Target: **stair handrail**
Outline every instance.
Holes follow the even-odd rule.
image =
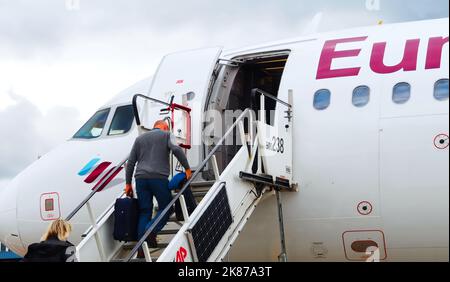
[[[95,222],[96,222],[98,228],[102,227],[100,226],[103,226],[98,223],[101,222],[112,208],[114,208],[115,201],[109,206],[108,206],[106,210],[99,216],[98,217]],[[80,236],[83,238],[87,237],[94,229],[92,225]],[[120,199],[126,196],[125,191],[121,191],[120,195],[117,197],[116,198],[116,199]],[[94,234],[96,232],[95,230]]]
[[[137,105],[137,99],[140,98],[152,101],[166,106],[170,108],[172,106],[173,102],[174,96],[171,97],[171,99],[170,103],[165,102],[158,99],[153,98],[142,94],[136,94],[133,96],[132,103],[133,111],[136,123],[139,127],[141,124],[141,122]]]
[[[98,191],[103,185],[106,181],[108,181],[111,176],[123,167],[128,160],[129,156],[127,156],[124,160],[120,162],[118,166],[114,169],[109,171],[105,176],[101,182],[96,184],[95,188],[91,192],[66,218],[67,221],[70,221],[89,201]],[[141,124],[137,104],[137,99],[140,98],[146,99],[169,107],[173,104],[173,95],[169,104],[163,101],[140,94],[134,94],[132,101],[133,111],[136,123],[139,127]]]
[[[292,105],[284,101],[269,93],[263,90],[258,88],[255,88],[251,90],[251,93],[252,97],[256,96],[257,93],[261,94],[266,97],[289,108],[292,108]]]
[[[128,158],[128,155],[124,160],[120,162],[118,166],[117,166],[113,169],[107,172],[107,174],[103,177],[101,181],[96,184],[95,187],[85,199],[66,217],[66,221],[70,221],[89,201],[102,187],[107,181],[110,181],[110,177],[120,170],[121,170],[123,165],[127,162]]]
[[[175,203],[198,175],[214,155],[219,148],[225,140],[234,130],[245,116],[249,114],[250,122],[251,124],[253,120],[252,111],[247,108],[236,120],[234,124],[230,127],[220,140],[217,142],[215,146],[208,155],[202,162],[198,168],[193,174],[191,178],[185,183],[183,187],[156,219],[150,227],[146,231],[125,259],[126,262],[130,262],[131,260],[138,250],[143,244],[150,234],[155,228],[166,214],[170,211]]]

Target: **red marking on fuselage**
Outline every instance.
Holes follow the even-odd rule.
[[[338,69],[332,70],[331,67],[333,60],[338,58],[355,57],[359,55],[362,49],[357,49],[341,51],[336,51],[337,44],[364,41],[369,37],[365,36],[363,37],[347,38],[343,39],[331,40],[325,42],[320,59],[319,64],[317,75],[317,79],[324,79],[329,78],[340,77],[357,76],[359,73],[361,68],[359,67],[342,69]]]
[[[84,182],[89,184],[94,182],[106,169],[110,164],[111,166],[111,162],[104,162],[100,164],[94,169],[94,170],[84,181]]]
[[[375,43],[373,46],[372,53],[370,61],[370,66],[372,71],[376,73],[383,74],[387,74],[396,72],[401,70],[406,71],[415,71],[417,67],[417,61],[420,43],[420,39],[416,39],[412,40],[408,40],[405,46],[404,55],[402,61],[396,65],[392,66],[385,66],[384,61],[387,43],[385,42],[379,43]]]
[[[429,39],[428,45],[428,49],[425,69],[438,69],[441,67],[442,53],[444,45],[448,43],[449,42],[449,38],[448,36],[446,37],[434,37]]]
[[[331,68],[334,60],[345,58],[354,58],[359,56],[362,49],[353,49],[337,51],[337,45],[347,43],[363,42],[367,40],[368,36],[359,37],[331,40],[325,41],[319,61],[317,72],[316,79],[328,79],[333,78],[358,76],[363,66],[355,66],[350,68],[334,69]],[[416,71],[417,69],[421,39],[410,39],[406,41],[404,50],[403,57],[398,64],[391,66],[385,65],[384,60],[386,56],[386,49],[389,42],[375,42],[372,47],[372,51],[369,64],[371,71],[378,74],[388,74],[400,71]],[[442,62],[442,54],[445,46],[449,42],[448,37],[435,37],[429,38],[426,55],[425,70],[441,68]]]
[[[185,262],[186,256],[187,258],[187,250],[185,248],[181,247],[180,248],[177,252],[176,255],[176,262]]]
[[[96,190],[97,192],[101,192],[118,174],[122,171],[123,167],[117,168],[118,167],[113,167],[99,180],[92,190]],[[111,175],[110,172],[115,169],[116,169]],[[108,175],[108,179],[105,181],[103,180],[105,180]]]

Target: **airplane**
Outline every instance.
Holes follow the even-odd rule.
[[[182,51],[165,56],[155,74],[125,90],[101,107],[72,138],[36,161],[18,175],[0,193],[0,241],[22,257],[30,244],[38,241],[50,221],[68,215],[92,190],[110,169],[118,168],[115,177],[103,184],[98,195],[91,199],[90,208],[98,216],[115,200],[124,187],[124,174],[120,166],[140,131],[151,126],[154,121],[170,115],[167,106],[147,101],[134,110],[132,100],[136,93],[190,109],[190,124],[186,125],[186,113],[181,114],[174,126],[174,134],[184,142],[190,164],[195,169],[207,155],[211,147],[207,140],[221,137],[222,133],[203,133],[223,125],[205,115],[209,112],[221,113],[261,107],[251,94],[253,89],[260,89],[280,100],[292,102],[292,182],[298,184],[298,191],[281,193],[286,249],[289,261],[367,261],[366,248],[377,246],[379,261],[449,261],[449,50],[448,45],[449,19],[444,19],[381,25],[311,35],[232,50],[224,50],[220,47]],[[262,199],[226,256],[228,261],[277,261],[280,249],[279,217],[277,213],[277,201],[273,196]],[[74,229],[69,241],[79,244],[81,236],[91,225],[88,209],[82,209],[71,221]],[[239,146],[227,145],[216,153],[218,168],[223,171],[235,156]],[[276,113],[267,120],[272,124],[283,123],[286,108],[278,102],[266,102],[265,109]],[[141,113],[142,127],[135,122],[135,111]],[[212,176],[207,168],[201,176],[206,180]]]

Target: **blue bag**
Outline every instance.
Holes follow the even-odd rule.
[[[169,183],[169,189],[172,190],[177,190],[182,189],[187,180],[186,178],[186,174],[184,173],[178,173],[173,177]],[[197,206],[197,203],[195,198],[190,187],[188,187],[183,193],[187,207],[189,215],[194,211]],[[177,220],[182,221],[184,220],[179,200],[177,200],[175,204],[175,211]]]
[[[186,174],[183,172],[175,175],[170,181],[168,186],[169,188],[169,190],[173,190],[180,189],[182,188],[181,184],[182,182],[184,183],[186,179]]]

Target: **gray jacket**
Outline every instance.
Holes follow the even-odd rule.
[[[175,137],[169,132],[163,131],[159,129],[153,129],[151,131],[141,135],[136,140],[131,151],[126,167],[126,184],[131,184],[134,170],[136,165],[135,179],[167,179],[170,174],[170,167],[169,156],[171,150],[185,169],[190,169],[189,164],[182,148],[175,144]]]

